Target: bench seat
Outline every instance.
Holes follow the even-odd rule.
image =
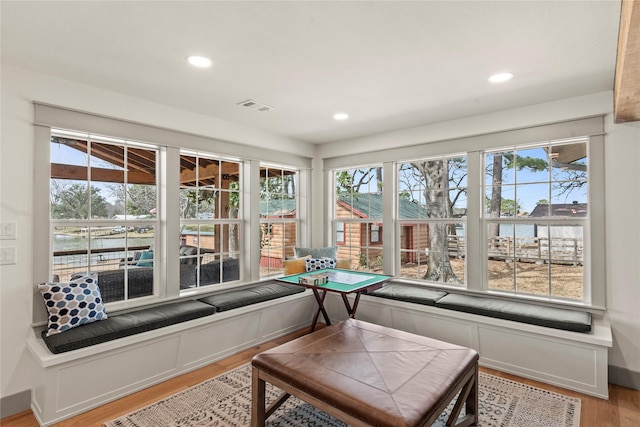
[[[246,288],[216,293],[198,300],[189,300],[165,304],[121,314],[110,315],[107,319],[87,324],[47,337],[45,331],[41,332],[43,339],[50,351],[55,354],[66,352],[141,333],[225,311],[306,291],[304,287],[273,282],[259,284]]]
[[[381,288],[369,294],[378,297],[432,306],[436,306],[436,301],[447,295],[447,292],[427,289],[422,287],[405,285],[403,284],[393,284],[393,283],[384,286]]]
[[[42,332],[43,339],[50,351],[55,354],[71,351],[117,339],[210,315],[216,312],[216,307],[194,300],[181,301],[183,302],[172,303],[118,315],[110,316],[107,319],[87,324],[56,334],[46,337],[46,331]]]
[[[543,306],[513,301],[508,301],[495,298],[476,297],[467,295],[448,294],[436,301],[436,307],[476,314],[535,325],[575,332],[591,332],[591,313]]]
[[[591,332],[591,313],[543,306],[521,302],[516,302],[493,298],[480,297],[456,294],[448,294],[437,300],[434,306],[438,307],[508,320],[576,332]]]
[[[216,308],[217,312],[221,312],[246,306],[299,293],[304,292],[305,288],[301,286],[284,284],[273,282],[262,284],[249,288],[217,293],[198,300]]]
[[[193,296],[188,304],[202,308],[213,314],[139,333],[113,340],[54,355],[42,338],[38,327],[27,339],[27,346],[34,360],[32,395],[32,408],[38,422],[42,427],[54,425],[65,419],[175,377],[205,366],[262,343],[307,327],[315,304],[313,296],[309,291],[293,295],[218,313],[215,307],[197,300],[205,295]],[[93,323],[104,327],[117,318],[122,318],[126,313],[110,315],[108,319]],[[142,319],[136,316],[128,326],[135,328]],[[153,306],[148,314],[163,306],[174,303]],[[60,338],[72,333],[72,329],[59,334]],[[139,317],[145,308],[136,312]],[[261,286],[255,283],[247,286]],[[81,325],[79,329],[90,325]]]
[[[550,307],[529,303],[505,300],[497,298],[449,293],[400,283],[389,283],[368,295],[377,297],[453,310],[485,316],[552,328],[576,332],[590,332],[592,328],[592,318],[590,313],[567,309]]]

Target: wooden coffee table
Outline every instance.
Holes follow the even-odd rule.
[[[351,426],[430,426],[459,393],[446,426],[469,426],[477,423],[478,393],[477,389],[478,367],[478,355],[475,350],[353,319],[349,319],[256,355],[252,361],[252,426],[264,426],[266,420],[291,394]],[[285,392],[270,408],[265,408],[265,382],[269,382]],[[466,403],[465,416],[460,416],[462,405]]]

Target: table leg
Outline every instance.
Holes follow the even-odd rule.
[[[478,391],[478,366],[476,363],[472,388],[471,389],[469,395],[466,400],[466,414],[473,414],[473,420],[471,425],[477,425],[478,423],[479,398]]]
[[[252,366],[252,387],[251,391],[252,395],[251,414],[251,427],[263,427],[265,424],[265,399],[266,395],[265,390],[265,381],[259,378],[259,370]]]
[[[357,292],[355,297],[353,306],[351,306],[348,299],[346,294],[341,294],[345,307],[350,317],[355,319],[356,312],[358,305],[361,293]]]
[[[265,419],[267,418],[274,412],[291,396],[289,393],[285,393],[283,392],[278,399],[271,404],[268,409],[266,409],[265,415]]]
[[[478,422],[478,366],[476,362],[474,367],[465,374],[465,383],[460,391],[453,407],[445,424],[446,427],[461,427],[476,426]],[[465,416],[459,415],[465,403]]]
[[[324,307],[324,301],[326,297],[327,291],[322,289],[322,295],[319,294],[318,290],[314,287],[312,290],[314,294],[316,301],[318,305],[318,309],[313,319],[311,327],[311,331],[312,333],[315,329],[320,312],[323,314],[324,319],[327,326],[331,325],[329,317]]]

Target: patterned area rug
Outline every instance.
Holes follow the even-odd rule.
[[[207,427],[216,426],[241,427],[250,425],[251,399],[251,367],[246,364],[158,402],[106,423],[106,427]],[[580,423],[580,400],[480,372],[479,377],[479,426],[487,427],[578,427]],[[267,421],[267,426],[289,426],[344,427],[345,424],[294,397],[290,397]],[[281,391],[267,383],[267,404],[274,401]],[[444,426],[448,409],[433,426]]]

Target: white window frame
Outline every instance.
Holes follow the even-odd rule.
[[[463,225],[465,232],[465,239],[467,234],[467,215],[458,218],[454,217],[442,218],[400,218],[399,185],[400,181],[398,178],[393,193],[396,202],[398,211],[395,213],[397,228],[397,243],[395,254],[397,265],[397,271],[399,274],[402,254],[400,241],[402,227],[409,225],[423,225],[427,227],[431,224],[449,224],[454,223]],[[447,161],[455,158],[464,157],[467,164],[467,185],[462,188],[465,188],[468,195],[469,177],[469,162],[467,153],[452,153],[444,155],[429,157],[424,157],[407,160],[403,160],[395,162],[394,168],[396,176],[400,174],[400,165],[414,161],[437,161],[435,160]],[[458,285],[453,285],[440,282],[436,282],[419,279],[400,278],[404,280],[417,280],[422,283],[426,283],[441,286],[445,286],[455,288],[466,287],[467,279],[467,248],[465,243],[465,249],[463,254],[461,254],[464,260],[464,267],[462,283]],[[469,199],[467,194],[467,212],[469,208]],[[446,187],[450,190],[462,187]]]
[[[396,275],[400,263],[395,248],[399,246],[400,225],[395,213],[395,193],[387,190],[396,187],[387,173],[388,163],[396,160],[445,156],[455,153],[466,153],[468,161],[466,246],[467,250],[466,275],[466,288],[438,285],[441,289],[473,293],[490,293],[485,286],[487,273],[485,268],[486,238],[482,217],[484,195],[482,185],[484,181],[482,153],[489,150],[496,150],[502,147],[525,146],[547,141],[558,141],[570,138],[588,138],[589,179],[588,188],[589,220],[584,232],[584,252],[585,266],[584,301],[571,301],[515,295],[499,295],[503,298],[552,306],[566,306],[583,307],[595,313],[602,313],[605,309],[605,250],[604,193],[604,116],[592,117],[443,141],[438,141],[372,152],[360,153],[324,159],[324,167],[329,178],[335,176],[335,171],[355,168],[359,165],[385,162],[385,210],[383,228],[386,242],[396,242],[385,246],[384,274]],[[329,204],[335,203],[333,179],[328,179],[327,183],[331,186],[327,192]],[[335,218],[328,216],[332,222],[331,233],[335,237]],[[406,281],[413,284],[432,286],[412,281]]]
[[[392,246],[385,243],[385,230],[384,223],[385,209],[383,201],[383,217],[373,218],[338,217],[336,214],[336,209],[338,198],[336,191],[336,174],[342,171],[358,169],[369,169],[382,167],[383,171],[383,182],[386,182],[385,176],[388,171],[384,164],[380,163],[376,164],[370,164],[332,170],[330,175],[331,201],[329,204],[330,208],[331,224],[331,241],[333,245],[338,247],[338,257],[351,259],[353,265],[359,265],[363,271],[375,271],[362,264],[363,250],[366,252],[364,254],[370,265],[376,261],[369,256],[370,250],[379,253],[383,260],[383,269],[389,259],[386,255],[386,248]],[[350,226],[356,226],[366,230],[366,238],[360,237],[364,244],[357,246],[358,250],[354,255],[352,249],[356,247],[350,245],[347,239],[347,231]],[[371,225],[380,224],[382,229],[379,233],[380,242],[371,242]],[[342,223],[343,227],[342,232],[344,236],[344,240],[339,243],[336,239],[338,223]],[[349,248],[349,254],[341,256],[340,251],[344,252],[345,248]],[[381,192],[381,197],[385,200],[384,186]],[[353,256],[357,254],[357,259]]]
[[[583,301],[551,295],[551,289],[547,295],[531,294],[517,290],[517,283],[514,283],[514,291],[501,291],[490,287],[488,265],[489,249],[487,244],[483,246],[484,267],[483,272],[483,290],[491,293],[502,294],[511,294],[520,298],[537,299],[552,301],[560,301],[586,303],[590,302],[590,294],[586,292],[591,288],[591,282],[589,250],[586,243],[589,239],[590,221],[591,215],[589,214],[585,217],[576,218],[551,216],[531,218],[519,218],[515,217],[503,218],[491,218],[484,211],[484,197],[489,186],[484,178],[482,184],[482,231],[485,243],[488,239],[487,226],[492,223],[500,225],[523,224],[536,224],[548,226],[577,226],[582,227],[584,252],[583,257]],[[589,172],[587,178],[588,195],[591,194],[591,167],[590,148],[591,144],[588,138],[571,138],[567,140],[547,141],[541,143],[503,147],[484,151],[481,155],[484,171],[487,166],[484,162],[485,154],[504,152],[521,151],[526,149],[559,146],[572,142],[582,142],[586,144]],[[517,177],[512,186],[517,190],[518,185],[524,185],[517,183]],[[553,185],[553,179],[548,184]],[[587,203],[589,211],[592,208]],[[548,201],[553,204],[553,199]],[[516,171],[516,177],[520,172]],[[548,282],[551,288],[552,283]]]
[[[245,243],[242,237],[243,229],[243,204],[241,198],[243,182],[243,164],[238,158],[229,158],[208,152],[188,150],[181,150],[180,155],[189,156],[193,156],[198,163],[201,158],[214,161],[235,163],[238,165],[239,183],[239,188],[232,191],[237,193],[240,200],[238,215],[234,218],[226,218],[222,217],[212,218],[180,218],[180,231],[185,226],[191,226],[196,227],[198,231],[193,239],[192,245],[198,247],[198,253],[201,253],[201,226],[207,226],[214,227],[219,226],[218,229],[223,234],[225,229],[230,231],[233,225],[238,227],[239,233],[238,241],[239,247],[235,252],[230,250],[226,251],[222,250],[211,255],[207,254],[194,256],[197,266],[195,280],[196,278],[196,288],[181,289],[180,293],[192,295],[195,293],[209,292],[213,289],[207,285],[201,285],[200,268],[202,262],[212,255],[218,258],[221,263],[221,273],[220,282],[215,284],[217,287],[228,286],[232,281],[224,281],[224,271],[222,268],[222,260],[230,257],[235,258],[240,258],[240,263],[242,262],[241,255],[243,253],[242,246]],[[232,190],[219,188],[217,182],[214,190],[220,193],[227,192],[231,193]],[[196,174],[196,182],[199,182],[199,175],[200,168],[195,168]],[[242,280],[242,269],[239,265],[239,280]],[[202,188],[198,183],[193,189],[197,191]],[[223,175],[219,170],[219,178]],[[213,237],[218,240],[218,235]],[[224,240],[224,233],[222,237]]]
[[[301,171],[297,168],[289,166],[260,162],[260,169],[266,168],[280,171],[280,176],[284,176],[284,172],[291,172],[295,177],[296,186],[295,197],[295,217],[291,218],[277,217],[270,217],[264,218],[260,216],[259,223],[262,230],[272,230],[274,224],[280,225],[284,228],[287,224],[293,224],[295,228],[295,244],[292,246],[282,246],[285,257],[289,256],[293,257],[293,246],[300,246],[301,230],[302,221],[301,220],[301,201],[300,196],[301,186]],[[270,265],[266,267],[267,274],[262,275],[263,268],[260,263],[263,251],[261,240],[260,245],[260,257],[258,261],[258,269],[261,279],[266,279],[277,276],[282,275],[284,267],[271,269]],[[260,192],[260,198],[264,192],[261,187]],[[286,251],[290,247],[290,252]],[[268,236],[271,237],[271,232]]]
[[[97,219],[91,218],[91,203],[89,203],[89,217],[82,219],[57,219],[49,217],[49,236],[53,247],[54,230],[59,227],[79,227],[87,229],[87,263],[83,266],[78,265],[75,269],[90,273],[104,269],[112,270],[118,261],[113,259],[104,264],[92,264],[90,260],[90,254],[95,254],[91,247],[91,229],[106,229],[125,228],[124,258],[125,260],[119,268],[127,271],[132,268],[127,259],[132,252],[129,246],[128,229],[135,227],[154,227],[154,239],[151,245],[156,245],[156,239],[155,230],[158,230],[159,221],[158,217],[141,219],[132,218],[118,219],[109,218]],[[114,145],[125,148],[140,148],[156,152],[156,164],[159,160],[161,148],[154,145],[88,133],[78,132],[70,132],[58,129],[51,129],[50,136],[55,137],[85,140],[88,144],[88,149],[85,155],[88,161],[91,162],[92,156],[92,147],[93,143]],[[153,286],[151,295],[128,299],[128,275],[123,273],[124,283],[124,295],[123,300],[108,304],[126,304],[130,301],[158,296],[157,263],[154,262]],[[54,252],[52,247],[48,265],[53,276],[52,280],[59,279],[66,282],[72,278],[64,276],[60,277],[59,270],[54,267]],[[96,181],[92,178],[92,163],[86,163],[87,173],[85,182],[90,189]],[[156,201],[158,197],[158,184],[162,178],[160,169],[156,167]],[[124,179],[123,185],[128,185],[127,170],[123,170]],[[48,171],[52,168],[48,158]],[[127,161],[126,150],[123,160]],[[50,210],[48,205],[47,211],[49,215]]]
[[[179,166],[181,149],[210,153],[215,146],[215,156],[234,158],[241,162],[242,188],[240,193],[242,214],[238,220],[241,224],[240,280],[216,285],[216,290],[230,289],[260,279],[257,269],[250,267],[259,263],[259,249],[256,244],[259,234],[259,161],[246,157],[248,153],[264,162],[283,162],[301,171],[301,184],[297,189],[300,206],[298,220],[311,230],[307,216],[309,209],[309,175],[312,159],[289,152],[276,151],[265,147],[245,145],[133,122],[35,102],[34,139],[34,210],[33,233],[34,237],[33,266],[34,286],[33,323],[37,326],[47,321],[47,312],[40,299],[36,284],[51,281],[53,244],[50,235],[51,224],[49,214],[50,145],[52,128],[108,136],[115,138],[146,143],[160,148],[157,168],[161,177],[158,182],[157,219],[159,225],[155,229],[154,265],[157,292],[151,297],[111,303],[108,308],[110,313],[176,299],[193,297],[191,292],[179,292],[179,259],[175,255],[179,245],[180,219],[178,202],[180,177]],[[309,235],[309,230],[299,230],[305,237]]]

